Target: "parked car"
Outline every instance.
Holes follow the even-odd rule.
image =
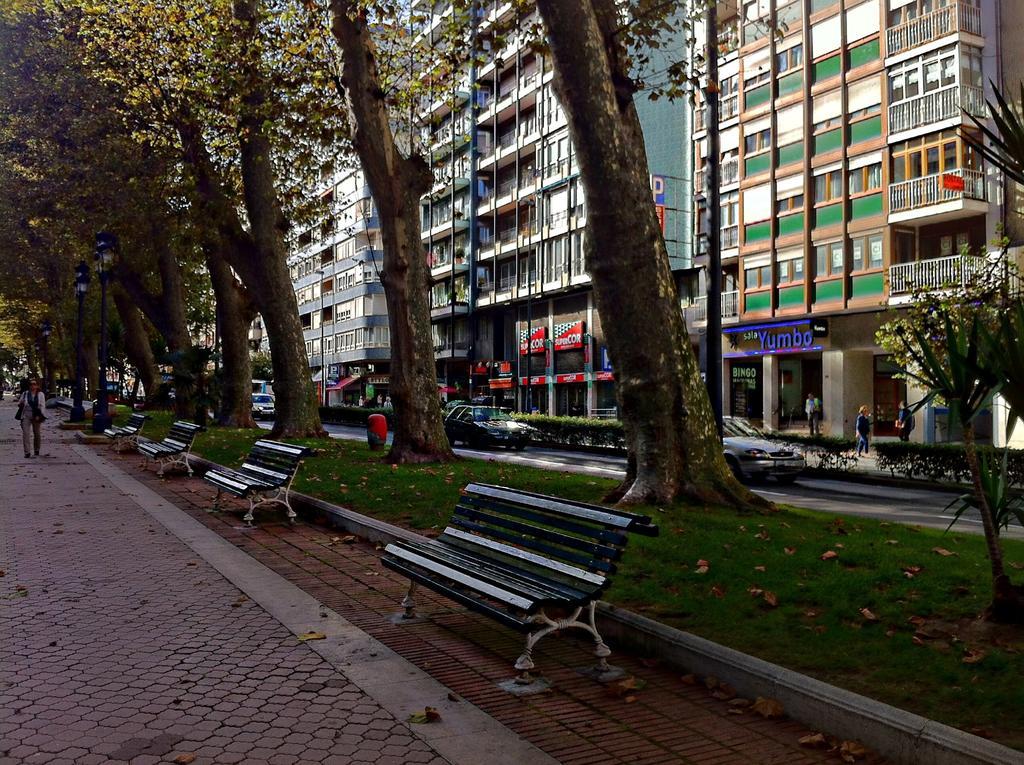
[[[535,430],[530,426],[514,420],[508,412],[494,407],[464,405],[455,408],[445,417],[444,425],[446,434],[453,445],[460,441],[476,448],[487,446],[503,446],[523,450],[530,440]]]
[[[781,483],[793,483],[806,467],[804,455],[798,448],[780,441],[752,426],[746,419],[726,416],[723,420],[725,458],[733,472],[740,481],[761,480],[770,477]]]
[[[275,399],[272,394],[264,393],[254,393],[252,396],[252,414],[255,419],[274,419],[276,415],[275,406]]]

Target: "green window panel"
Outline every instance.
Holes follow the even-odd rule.
[[[769,151],[765,153],[755,156],[745,160],[744,171],[746,176],[750,176],[765,172],[769,169],[771,162],[771,155]]]
[[[819,134],[814,137],[814,154],[819,155],[842,148],[842,128],[836,128],[833,130]]]
[[[843,295],[842,280],[838,279],[828,281],[815,284],[815,303],[828,302],[842,299]]]
[[[745,226],[745,243],[749,243],[767,239],[771,237],[771,226],[770,222],[753,224]]]
[[[746,91],[744,95],[744,109],[751,109],[766,103],[771,99],[771,88],[769,83]]]
[[[829,7],[837,4],[838,0],[811,0],[811,13],[815,13]]]
[[[880,137],[882,134],[882,130],[881,115],[855,123],[850,126],[850,143],[855,144],[862,141]]]
[[[771,291],[764,291],[759,293],[745,294],[745,311],[749,312],[767,310],[771,308]]]
[[[851,201],[851,220],[871,216],[883,214],[883,203],[882,194],[879,193],[868,196],[860,197]]]
[[[803,285],[799,285],[788,287],[779,287],[779,308],[786,308],[803,307],[805,303],[805,290]]]
[[[820,82],[831,77],[838,76],[841,70],[841,63],[840,56],[837,52],[837,54],[814,64],[813,67],[813,80],[815,83]]]
[[[841,223],[842,219],[842,203],[837,203],[826,207],[818,208],[815,215],[815,227],[823,227]]]
[[[800,161],[804,158],[804,143],[801,141],[796,143],[785,146],[778,149],[778,153],[777,166],[781,166]]]
[[[877,296],[881,296],[884,291],[884,282],[883,273],[875,273],[852,277],[852,297],[856,299]]]
[[[852,69],[862,65],[876,61],[880,59],[880,39],[874,40],[849,49],[848,54],[849,68]]]
[[[778,236],[783,236],[802,232],[804,227],[804,213],[789,215],[779,218],[777,228]]]
[[[801,89],[803,82],[803,72],[795,72],[778,79],[778,93],[779,97],[791,94]]]

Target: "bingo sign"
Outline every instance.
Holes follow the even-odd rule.
[[[535,329],[530,334],[527,329],[520,331],[520,355],[530,355],[545,353],[545,343],[547,336],[547,328],[542,326]]]
[[[583,348],[584,342],[584,321],[576,321],[578,322],[562,323],[556,324],[554,330],[554,347],[555,351],[561,351],[579,349]]]
[[[664,176],[656,175],[651,175],[650,180],[654,204],[662,234],[665,234],[666,224],[666,180]]]

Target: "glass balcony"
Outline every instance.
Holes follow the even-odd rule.
[[[889,105],[889,133],[896,133],[939,122],[960,117],[965,110],[973,116],[984,117],[987,109],[982,88],[974,86],[954,84],[938,90],[904,101]]]
[[[950,4],[886,30],[886,50],[889,57],[955,33],[963,32],[979,36],[982,36],[981,11],[979,7],[955,0]]]

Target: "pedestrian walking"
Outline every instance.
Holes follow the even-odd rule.
[[[393,410],[393,403],[391,397],[387,396],[384,401],[383,408],[386,410]]]
[[[857,457],[859,458],[863,452],[865,456],[868,454],[871,423],[868,414],[869,408],[865,405],[860,407],[856,421],[855,426],[857,434]]]
[[[21,423],[25,458],[38,457],[40,453],[41,441],[41,424],[46,419],[44,413],[45,399],[37,379],[31,379],[27,390],[20,396],[16,417]]]
[[[906,401],[900,401],[896,423],[895,423],[898,433],[899,440],[905,442],[909,441],[909,437],[915,426],[915,421],[912,410],[907,406]]]
[[[805,403],[805,412],[807,416],[809,428],[809,432],[811,436],[820,435],[821,405],[821,400],[812,393],[808,393]]]

